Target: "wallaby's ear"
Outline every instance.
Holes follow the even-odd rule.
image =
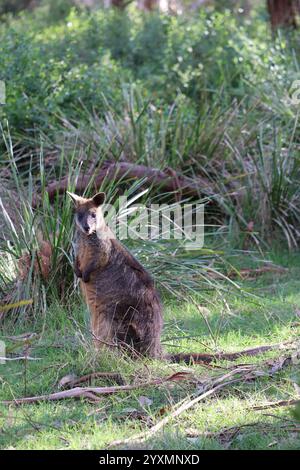
[[[82,197],[68,191],[67,192],[67,193],[70,197],[74,203],[76,207],[80,205],[80,204],[84,202],[84,198],[82,198]]]
[[[92,199],[93,201],[96,206],[97,207],[98,207],[103,204],[104,204],[106,197],[105,193],[103,192],[98,192]]]

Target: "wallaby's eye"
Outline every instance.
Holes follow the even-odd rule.
[[[96,215],[93,211],[91,214],[92,219],[95,219],[96,217]]]

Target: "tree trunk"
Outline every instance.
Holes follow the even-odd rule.
[[[153,11],[154,9],[158,7],[158,0],[144,0],[144,9],[149,11]]]
[[[127,5],[127,0],[111,0],[111,4],[112,6],[121,10],[125,9]]]
[[[140,10],[145,11],[152,11],[159,7],[159,0],[138,0],[137,5]]]
[[[267,6],[271,21],[272,29],[274,30],[279,27],[288,27],[297,28],[297,15],[300,11],[300,0],[267,0]]]
[[[4,0],[0,2],[0,14],[12,13],[15,14],[23,10],[28,9],[33,9],[37,4],[36,0]]]

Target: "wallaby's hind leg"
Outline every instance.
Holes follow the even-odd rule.
[[[114,345],[115,337],[112,322],[108,321],[108,320],[105,316],[100,314],[95,315],[94,316],[92,312],[91,321],[91,328],[93,336],[93,341],[97,350],[104,346],[109,347]]]
[[[135,321],[125,325],[123,324],[116,332],[116,336],[118,344],[126,351],[131,355],[138,357],[141,356],[146,356],[154,358],[160,358],[162,355],[162,351],[160,341],[160,335],[154,338],[152,334],[139,327],[139,326]]]
[[[147,330],[139,333],[136,336],[134,347],[141,355],[159,359],[162,357],[162,350],[160,340],[160,335],[153,336],[153,332],[147,332]]]
[[[158,358],[162,358],[163,354],[161,343],[161,335],[163,323],[161,317],[157,315],[153,315],[154,311],[153,313],[152,308],[147,316],[152,317],[152,321],[148,321],[146,328],[143,328],[141,339],[141,353],[150,357],[160,359]]]

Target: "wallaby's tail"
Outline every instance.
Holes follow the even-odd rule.
[[[219,360],[223,360],[234,361],[239,358],[245,356],[253,356],[278,348],[278,345],[270,345],[268,346],[260,346],[258,347],[240,351],[239,352],[225,353],[223,352],[214,354],[196,353],[184,353],[172,354],[166,355],[166,359],[170,361],[175,363],[184,362],[188,364],[193,363],[210,363]]]

